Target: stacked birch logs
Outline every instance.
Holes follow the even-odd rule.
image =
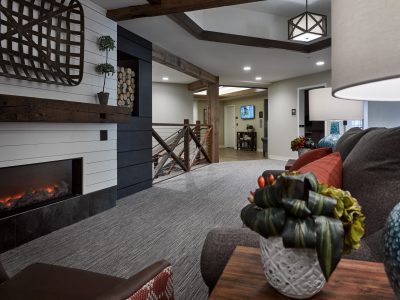
[[[135,96],[134,97],[135,91],[135,73],[133,69],[124,67],[117,67],[118,85],[118,106],[128,107],[133,108],[134,104]]]

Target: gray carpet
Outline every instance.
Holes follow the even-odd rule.
[[[245,204],[249,191],[255,189],[257,178],[265,169],[283,169],[285,162],[268,160],[256,161],[228,162],[210,165],[160,183],[149,189],[123,199],[117,203],[117,207],[68,227],[64,228],[5,253],[0,256],[7,271],[12,275],[33,262],[41,262],[79,268],[126,278],[134,274],[153,262],[165,258],[173,264],[176,299],[207,299],[207,289],[201,278],[199,263],[201,250],[206,234],[210,229],[223,226],[232,227],[241,227],[239,212]]]

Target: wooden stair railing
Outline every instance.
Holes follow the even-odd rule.
[[[204,146],[209,139],[212,131],[212,127],[208,125],[203,125],[198,121],[194,124],[189,124],[189,120],[184,120],[184,124],[179,124],[157,123],[152,126],[183,126],[177,132],[164,139],[160,136],[154,128],[152,130],[152,135],[159,144],[153,148],[153,159],[154,165],[153,180],[158,177],[160,173],[166,165],[166,163],[171,159],[173,160],[168,167],[168,175],[175,167],[177,163],[181,169],[186,172],[190,171],[192,167],[201,161],[201,154],[203,155],[206,162],[211,163],[211,160]],[[190,156],[190,144],[192,140],[196,148],[193,154]],[[183,149],[181,149],[178,155],[174,152],[177,147],[182,144],[183,142]],[[200,132],[202,127],[206,127],[206,130],[202,139]],[[190,128],[194,125],[194,129]]]

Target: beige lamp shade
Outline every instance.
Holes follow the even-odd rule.
[[[332,85],[334,96],[345,99],[387,101],[400,101],[400,0],[395,0],[331,0],[332,10]]]
[[[338,99],[332,96],[332,88],[320,88],[320,89],[309,90],[309,117],[311,121],[345,120],[363,120],[363,101],[357,101]]]

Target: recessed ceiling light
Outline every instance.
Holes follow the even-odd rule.
[[[318,66],[322,66],[325,65],[325,62],[323,61],[320,61],[316,62],[317,67]]]
[[[243,69],[245,71],[250,71],[252,68],[249,66],[244,66]]]
[[[169,79],[169,77],[163,77],[162,80],[164,81],[168,81]]]
[[[257,81],[261,81],[262,79],[262,77],[260,76],[258,76],[254,79]]]

